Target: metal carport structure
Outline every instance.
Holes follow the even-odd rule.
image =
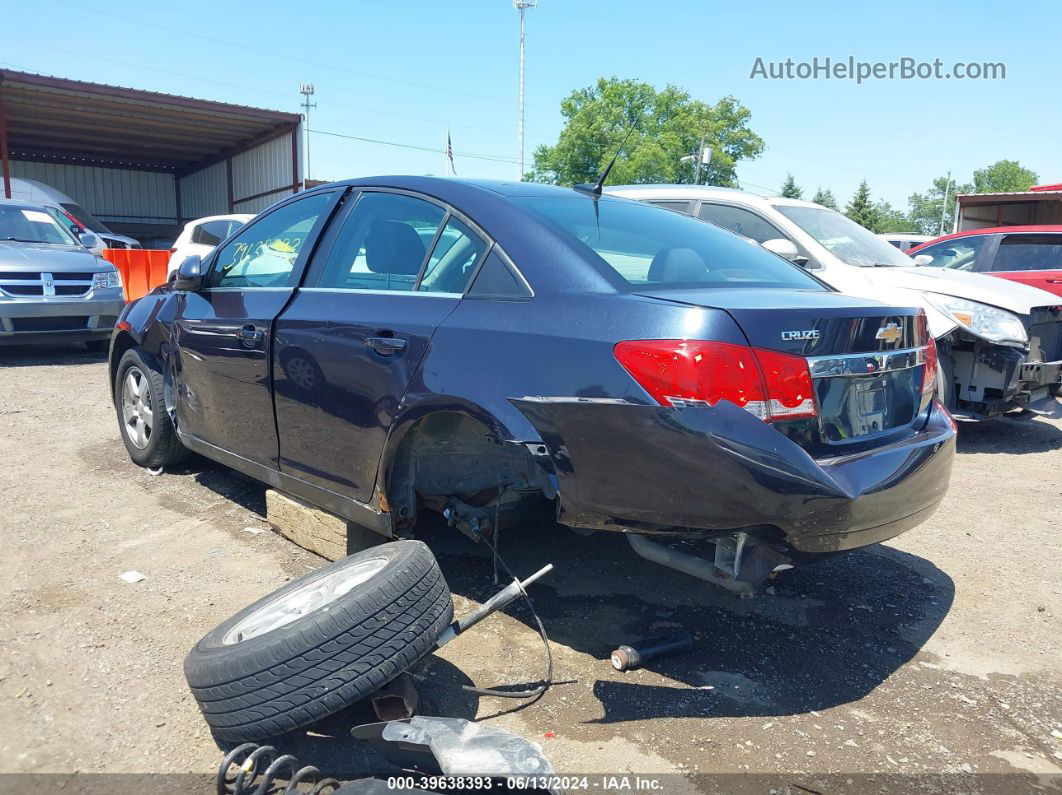
[[[192,218],[228,212],[255,212],[301,188],[301,115],[179,96],[0,69],[0,155],[3,195],[10,197],[12,178],[35,179],[65,192],[117,232],[175,234],[180,225]]]

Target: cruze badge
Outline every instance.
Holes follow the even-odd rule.
[[[818,340],[820,337],[820,331],[816,329],[810,329],[806,330],[790,330],[781,332],[781,339],[784,341],[807,341]]]
[[[901,327],[896,323],[890,322],[878,329],[876,335],[876,339],[880,340],[884,340],[890,343],[894,343],[900,339],[902,335]]]

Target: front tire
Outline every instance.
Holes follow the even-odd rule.
[[[163,375],[148,357],[137,347],[124,353],[117,368],[114,386],[114,398],[122,439],[133,462],[140,466],[153,469],[178,463],[185,458],[187,452],[177,437],[175,428],[165,408]]]

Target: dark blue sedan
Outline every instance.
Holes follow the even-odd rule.
[[[936,352],[921,311],[840,295],[800,268],[731,232],[668,210],[590,192],[527,184],[389,177],[334,183],[290,197],[259,215],[203,259],[183,262],[175,281],[127,307],[112,338],[110,375],[123,440],[134,462],[150,468],[172,464],[190,449],[388,537],[412,535],[421,510],[437,510],[469,535],[489,534],[498,522],[545,503],[563,525],[627,533],[637,553],[711,581],[748,589],[780,569],[892,537],[926,520],[945,494],[954,454],[955,424],[935,399]],[[704,541],[710,560],[666,546],[676,538]]]

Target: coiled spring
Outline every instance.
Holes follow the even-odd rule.
[[[283,795],[321,795],[326,792],[333,792],[341,786],[341,782],[333,778],[322,778],[319,769],[313,766],[300,767],[297,758],[290,754],[279,755],[275,747],[245,743],[231,750],[221,762],[216,781],[218,795],[265,795],[275,791],[279,781],[287,776],[288,783],[282,791]],[[313,784],[312,790],[300,789],[302,784]]]

